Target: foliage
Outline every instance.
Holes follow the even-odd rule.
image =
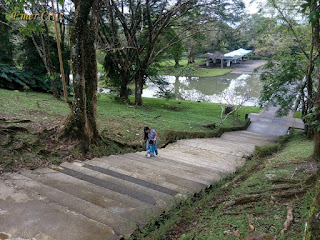
[[[213,21],[233,21],[237,20],[244,6],[243,2],[238,0],[228,1],[219,1],[219,3],[208,1],[193,1],[188,0],[171,2],[165,1],[147,2],[122,1],[121,3],[116,1],[105,1],[103,16],[106,20],[102,26],[101,34],[99,35],[101,44],[108,55],[112,50],[117,57],[109,58],[114,61],[114,65],[121,71],[122,79],[118,79],[123,89],[127,83],[124,79],[128,71],[133,72],[135,83],[135,105],[142,105],[141,95],[146,78],[150,75],[150,69],[154,63],[171,55],[176,56],[176,62],[180,60],[183,47],[180,42],[182,38],[185,40],[192,39],[196,42],[203,40],[205,35],[201,30],[201,26],[207,23],[209,19]],[[129,10],[125,13],[123,10],[123,6]],[[195,44],[191,44],[190,46],[191,50]]]
[[[305,59],[300,55],[290,55],[284,54],[278,56],[272,60],[271,60],[263,67],[264,71],[261,75],[260,78],[263,84],[263,87],[259,101],[262,106],[265,106],[269,104],[282,106],[279,111],[279,115],[286,115],[292,107],[297,99],[297,95],[304,84],[304,65]]]
[[[8,64],[12,65],[13,63],[13,48],[14,46],[12,42],[12,31],[11,27],[6,18],[2,7],[0,5],[0,63],[4,64]]]
[[[19,64],[25,71],[29,71],[38,76],[45,76],[47,73],[47,71],[44,64],[35,47],[30,37],[25,37],[22,42],[18,45],[17,54],[17,64]]]
[[[20,70],[16,67],[2,64],[0,64],[0,87],[2,88],[13,89],[21,90],[26,89],[26,87],[30,88],[31,90],[38,91],[47,92],[49,91],[51,87],[50,82],[46,81],[43,77],[39,77],[33,74],[32,72]]]

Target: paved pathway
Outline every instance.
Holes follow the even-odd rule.
[[[73,240],[84,240],[119,239],[123,236],[130,235],[138,226],[142,226],[153,216],[158,216],[164,210],[183,197],[200,191],[225,175],[233,172],[246,161],[244,157],[252,154],[256,145],[263,145],[276,140],[279,135],[286,134],[290,126],[299,127],[300,122],[290,118],[274,118],[275,107],[259,114],[250,114],[253,122],[246,131],[224,133],[220,138],[181,140],[159,151],[159,157],[151,159],[146,158],[142,152],[98,158],[83,162],[64,163],[57,167],[46,168],[18,173],[8,173],[0,175],[0,239]]]
[[[254,70],[266,64],[267,62],[268,61],[260,60],[247,60],[245,61],[241,61],[236,64],[232,64],[230,68],[231,68],[235,69],[231,72],[233,73],[240,74],[251,74],[255,71]],[[259,73],[263,72],[260,70],[258,70]]]

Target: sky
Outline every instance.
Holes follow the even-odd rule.
[[[259,7],[258,9],[259,4],[263,4],[266,3],[267,0],[243,0],[244,4],[245,2],[247,13],[252,14],[257,13],[259,9]]]

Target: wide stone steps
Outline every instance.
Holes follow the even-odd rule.
[[[141,201],[129,199],[132,201],[128,201],[128,198],[123,196],[122,194],[117,194],[112,191],[106,191],[106,189],[91,183],[85,181],[79,180],[70,176],[51,169],[39,169],[36,173],[32,172],[22,172],[23,176],[29,177],[31,179],[45,185],[71,195],[77,198],[90,203],[95,206],[105,209],[115,215],[115,220],[118,215],[123,218],[118,219],[121,221],[127,219],[131,222],[143,223],[144,215],[139,218],[139,213],[143,213],[143,210],[147,211],[151,207],[146,204],[141,204]]]
[[[145,152],[141,152],[97,158],[86,161],[65,162],[59,166],[15,173],[1,174],[0,179],[0,232],[8,235],[8,239],[65,240],[82,240],[119,239],[123,236],[128,236],[138,227],[143,226],[151,219],[158,216],[165,210],[185,197],[201,191],[226,175],[233,172],[245,162],[246,157],[253,153],[255,146],[267,144],[276,140],[278,135],[285,133],[288,129],[287,124],[281,127],[279,119],[267,119],[260,116],[254,116],[257,120],[245,131],[232,132],[224,133],[220,138],[179,140],[163,149],[159,149],[159,156],[152,158],[146,158]],[[275,115],[264,112],[267,116]]]
[[[3,174],[1,177],[2,181],[0,185],[0,231],[7,235],[13,239],[36,239],[42,240],[46,239],[50,240],[63,239],[75,239],[84,240],[91,239],[104,240],[102,239],[115,240],[120,238],[111,227],[99,222],[95,221],[81,214],[71,211],[66,207],[49,201],[43,196],[27,187],[22,186],[16,183],[27,181],[32,181],[27,178],[22,177],[17,174]]]
[[[246,142],[250,144],[254,144],[255,146],[259,146],[268,144],[268,143],[276,141],[280,135],[274,135],[262,134],[257,132],[243,131],[239,131],[235,132],[230,132],[224,133],[221,137],[222,139],[227,140],[238,142]]]
[[[106,159],[103,161],[97,161],[92,163],[104,167],[112,165],[117,169],[114,170],[119,172],[127,169],[128,176],[133,176],[138,179],[140,179],[148,183],[152,189],[166,193],[169,192],[170,195],[175,195],[180,192],[185,193],[183,194],[191,193],[195,190],[207,186],[207,185],[189,178],[178,176],[174,173],[166,169],[159,169],[159,171],[155,171],[155,166],[152,167],[152,161],[149,159],[149,165],[145,164],[141,167],[140,164],[135,165],[135,163],[139,163],[140,160],[133,161],[128,158],[124,159],[120,159],[113,161],[110,159]],[[142,158],[146,159],[146,157],[137,155],[137,159]],[[129,165],[131,169],[128,169]],[[174,194],[170,193],[173,192]]]

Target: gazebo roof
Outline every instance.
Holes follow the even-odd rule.
[[[198,57],[201,57],[199,58],[217,59],[235,59],[240,58],[252,52],[252,50],[248,50],[240,48],[240,49],[224,54],[219,51],[215,51],[212,53],[208,52]]]
[[[252,50],[248,50],[240,48],[240,49],[224,54],[225,57],[241,57],[248,54],[252,52]]]
[[[220,52],[218,51],[214,51],[216,52],[210,53],[208,52],[198,57],[203,58],[222,58],[223,56],[224,55]]]

